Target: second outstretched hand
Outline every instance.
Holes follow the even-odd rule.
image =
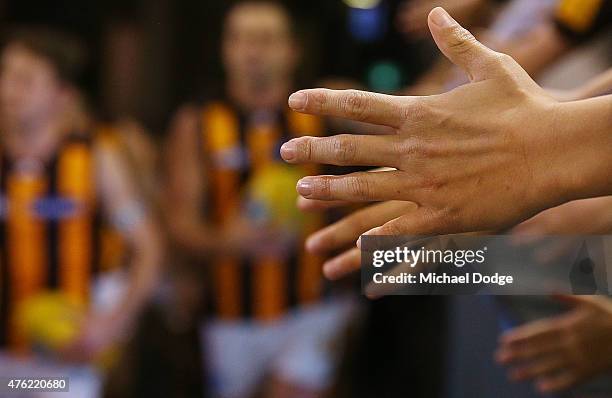
[[[611,97],[604,97],[578,102],[560,103],[542,90],[511,57],[492,51],[480,43],[439,7],[431,11],[428,23],[434,39],[443,54],[468,74],[471,83],[444,94],[426,97],[400,97],[350,90],[341,91],[318,89],[300,91],[290,97],[289,104],[294,110],[305,113],[341,117],[392,127],[396,133],[382,136],[342,135],[322,138],[302,137],[288,142],[281,149],[281,155],[289,163],[320,163],[340,165],[389,166],[397,170],[375,173],[355,173],[342,176],[311,176],[298,181],[297,190],[304,198],[331,201],[371,201],[398,200],[415,202],[418,208],[370,230],[368,234],[392,235],[405,234],[443,234],[509,228],[545,209],[576,199],[609,194],[612,190],[612,183],[606,170],[612,169],[612,137],[609,133]]]

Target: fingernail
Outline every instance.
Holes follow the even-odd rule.
[[[292,94],[289,98],[288,103],[291,108],[295,110],[302,110],[305,108],[307,101],[307,96],[305,93],[301,92],[297,92]]]
[[[306,179],[302,179],[298,181],[297,188],[298,193],[303,196],[306,197],[311,195],[313,190],[313,182]]]
[[[447,27],[452,26],[455,22],[453,18],[441,7],[436,7],[431,13],[431,19],[434,24],[440,27]]]
[[[356,245],[360,250],[361,248],[361,236],[357,239],[356,244]]]
[[[281,157],[286,161],[290,161],[294,159],[296,154],[296,147],[294,143],[290,141],[281,146],[280,151]]]

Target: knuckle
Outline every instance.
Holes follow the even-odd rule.
[[[476,41],[475,37],[467,30],[459,26],[455,26],[448,28],[447,34],[450,39],[448,41],[448,48],[455,53],[461,55],[470,52],[474,45]]]
[[[359,177],[348,177],[346,181],[347,189],[349,194],[353,197],[363,198],[365,200],[372,198],[372,194],[370,185],[366,179]]]
[[[351,137],[345,136],[338,136],[332,140],[332,153],[335,159],[339,162],[344,164],[354,160],[357,151],[357,147],[355,141]]]
[[[398,142],[391,146],[391,152],[396,156],[405,161],[409,161],[413,158],[419,158],[424,155],[423,150],[423,144],[419,138],[414,137],[410,137],[402,140]]]
[[[403,117],[411,127],[426,130],[444,125],[448,120],[450,116],[448,112],[443,109],[435,102],[440,99],[440,96],[433,96],[431,97],[426,97],[413,102],[410,106],[403,108]]]
[[[299,153],[302,160],[304,160],[308,161],[312,160],[312,139],[304,137],[301,141],[297,141],[300,149],[298,152]]]
[[[404,111],[403,115],[406,120],[427,121],[430,119],[435,108],[429,103],[429,99],[430,98],[426,97],[413,102],[412,106],[408,107],[404,107]]]
[[[508,73],[514,64],[514,61],[512,57],[504,53],[496,53],[489,59],[489,65]]]
[[[328,90],[316,90],[309,94],[309,98],[308,105],[313,107],[315,112],[320,113],[326,111],[329,106],[328,95]]]
[[[331,195],[331,179],[328,177],[322,177],[318,186],[318,193],[320,198],[322,199],[326,199],[330,197]]]
[[[423,173],[418,177],[418,182],[420,187],[429,191],[437,191],[443,187],[444,183],[443,179],[438,175],[431,173]],[[419,152],[422,153],[422,147]]]
[[[366,112],[368,108],[369,98],[370,94],[361,91],[353,90],[348,90],[341,102],[341,107],[348,116],[353,119],[358,120],[362,120],[365,118]]]

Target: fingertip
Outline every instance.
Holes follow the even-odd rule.
[[[282,159],[285,161],[290,163],[296,160],[297,150],[295,142],[292,141],[294,140],[290,140],[282,145],[280,149],[280,154]]]
[[[428,16],[428,21],[432,23],[436,26],[442,28],[450,27],[457,22],[448,14],[444,8],[440,7],[436,7],[431,10]]]
[[[352,272],[352,268],[339,256],[326,261],[323,265],[323,274],[327,279],[331,281],[335,281],[340,279],[351,272]]]
[[[307,93],[303,89],[290,95],[288,100],[288,104],[290,108],[296,111],[304,111],[307,105],[308,97]]]
[[[337,270],[335,266],[332,261],[328,261],[323,264],[323,274],[328,280],[333,281],[337,280],[338,278]]]
[[[316,253],[321,250],[321,248],[322,240],[318,234],[315,234],[306,239],[305,246],[306,250],[312,253]]]

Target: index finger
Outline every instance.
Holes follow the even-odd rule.
[[[309,89],[296,92],[289,97],[289,105],[293,110],[304,113],[336,117],[387,126],[395,128],[399,128],[404,121],[410,106],[414,102],[414,97],[401,97],[356,90]]]

